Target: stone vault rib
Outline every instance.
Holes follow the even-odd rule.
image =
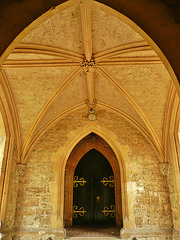
[[[20,160],[20,155],[21,143],[20,124],[17,109],[15,102],[14,96],[10,85],[5,72],[3,69],[1,72],[0,70],[0,91],[1,99],[0,104],[3,109],[5,109],[6,114],[4,114],[6,119],[4,122],[6,123],[8,131],[6,132],[7,136],[7,137],[11,137],[14,138],[14,132],[15,134],[15,135],[17,143],[18,161]],[[2,112],[4,111],[1,108]]]
[[[86,103],[82,102],[71,107],[58,114],[46,123],[43,127],[39,129],[37,133],[31,138],[29,143],[26,149],[26,150],[23,160],[22,158],[22,163],[25,163],[31,151],[39,139],[46,131],[51,125],[61,117],[71,112],[84,106],[86,105],[84,104]],[[141,133],[145,136],[154,148],[159,155],[159,151],[156,145],[155,145],[151,134],[134,119],[132,117],[113,106],[109,104],[102,102],[98,101],[97,104],[98,105],[106,108],[117,113],[117,114],[122,116],[128,121],[132,123],[135,127],[139,129]],[[162,159],[160,158],[159,158],[160,160]]]
[[[160,64],[162,63],[159,57],[153,56],[148,56],[150,57],[144,56],[140,57],[120,57],[110,58],[106,60],[101,60],[103,61],[98,62],[98,66],[105,66],[122,65],[131,65],[131,64],[135,65],[139,65],[154,64]]]
[[[60,57],[62,57],[66,59],[70,59],[78,61],[82,61],[83,57],[84,56],[80,54],[72,51],[60,48],[52,47],[53,46],[48,46],[37,44],[24,43],[20,43],[13,51],[12,54],[15,53],[32,54],[41,54],[53,56]]]
[[[26,60],[6,60],[6,61],[3,66],[3,69],[16,68],[21,68],[40,67],[64,67],[79,66],[83,64],[74,60],[58,59],[37,59],[33,60],[29,59],[24,59]],[[112,58],[105,60],[100,61],[96,67],[100,66],[104,66],[123,65],[132,65],[130,64],[137,65],[156,64],[160,64],[162,63],[160,59],[158,57],[154,56],[146,57],[147,56],[144,56],[140,57],[122,57]],[[92,82],[92,77],[88,75],[91,75],[89,71],[84,71],[87,73],[87,77],[89,80],[90,78]]]
[[[104,77],[114,85],[124,96],[133,107],[141,118],[147,127],[147,128],[152,136],[153,139],[155,143],[156,147],[157,148],[161,158],[159,158],[164,160],[164,151],[161,143],[156,133],[148,120],[140,108],[130,95],[121,87],[116,79],[108,72],[103,68],[102,67],[98,67],[97,70],[98,73]]]
[[[22,164],[26,163],[26,159],[27,159],[31,151],[40,137],[44,134],[48,127],[61,117],[75,110],[81,108],[79,107],[85,106],[85,102],[84,102],[75,105],[67,109],[60,113],[56,116],[53,118],[42,127],[38,132],[31,136],[32,137],[28,139],[28,143],[25,147],[23,153],[22,151],[21,162]]]
[[[39,60],[35,59],[36,60],[25,59],[27,60],[8,60],[4,63],[3,67],[4,69],[11,68],[22,68],[39,67],[63,67],[79,66],[80,64],[79,62],[70,60],[58,59],[43,59]]]
[[[101,60],[106,60],[112,57],[117,57],[122,54],[124,53],[128,53],[138,51],[143,51],[152,50],[152,49],[147,43],[143,41],[144,42],[138,42],[124,45],[112,48],[95,54],[93,56],[96,62],[103,61]]]
[[[163,136],[162,140],[164,148],[165,149],[169,148],[168,147],[168,143],[169,139],[168,138],[168,134],[170,130],[170,122],[172,118],[172,116],[176,114],[176,108],[178,103],[177,98],[177,93],[174,85],[172,81],[169,91],[165,108],[164,120],[163,127]],[[165,160],[167,163],[167,151],[165,151]]]
[[[80,67],[76,67],[74,71],[70,73],[70,74],[63,82],[59,87],[54,93],[52,96],[41,111],[39,115],[36,119],[31,129],[30,130],[26,140],[23,146],[21,153],[21,162],[24,162],[24,158],[26,155],[27,150],[29,147],[29,145],[37,128],[41,121],[41,120],[48,110],[52,104],[55,100],[61,93],[72,80],[82,71],[82,68]]]
[[[95,88],[93,74],[94,76],[93,71],[94,70],[91,66],[90,68],[90,64],[92,57],[92,38],[91,19],[91,7],[89,3],[88,5],[88,1],[86,1],[81,4],[80,5],[81,19],[82,33],[83,37],[84,49],[85,59],[87,67],[85,72],[87,77],[87,81],[88,95],[89,103],[92,104],[95,99]]]
[[[82,31],[84,47],[84,53],[87,61],[90,61],[92,56],[92,40],[91,23],[91,7],[87,2],[85,3],[80,4],[81,20]]]
[[[121,115],[128,121],[137,128],[138,128],[140,132],[144,135],[145,135],[145,136],[154,148],[158,154],[159,155],[159,151],[156,144],[155,145],[151,134],[151,133],[148,132],[147,129],[146,129],[137,121],[136,120],[136,119],[132,117],[123,111],[120,110],[120,109],[109,104],[104,102],[98,101],[97,104],[98,105],[102,106],[114,111],[119,114]],[[161,160],[161,158],[159,157],[160,162]]]

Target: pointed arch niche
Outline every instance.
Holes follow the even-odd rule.
[[[74,174],[77,164],[86,153],[93,149],[95,149],[104,155],[109,162],[112,168],[114,174],[115,182],[115,193],[116,215],[116,225],[118,226],[122,226],[123,219],[122,218],[122,211],[121,188],[121,181],[119,164],[116,156],[112,149],[106,141],[95,133],[91,133],[84,138],[75,146],[70,155],[67,162],[65,170],[64,199],[64,225],[69,226],[73,225],[72,224],[72,219],[73,197],[73,182]]]

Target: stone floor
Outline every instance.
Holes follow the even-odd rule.
[[[80,237],[93,238],[91,237],[95,238],[99,237],[104,239],[104,237],[108,238],[112,238],[116,239],[120,237],[120,228],[115,226],[106,227],[100,226],[87,226],[81,227],[76,226],[72,227],[66,227],[66,239],[71,238],[69,239]]]

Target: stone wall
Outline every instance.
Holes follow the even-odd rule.
[[[172,228],[171,206],[170,203],[168,187],[167,180],[166,176],[162,176],[159,170],[159,164],[148,164],[140,168],[139,164],[136,166],[139,167],[139,171],[131,174],[130,181],[135,182],[135,203],[133,204],[133,208],[135,220],[135,224],[136,228],[140,228],[144,227],[148,228],[153,227],[154,229],[163,228],[168,228],[166,229]]]
[[[172,163],[170,160],[169,164],[168,179],[168,180],[170,196],[172,211],[173,224],[175,229],[177,230],[176,222],[180,221],[179,220],[178,211],[178,199],[176,189],[175,187],[174,174]],[[174,236],[175,237],[173,238],[178,240],[179,238]],[[180,232],[179,234],[177,233],[175,233],[175,235],[178,234],[180,236]]]
[[[9,180],[9,186],[7,200],[7,208],[6,213],[5,222],[3,226],[3,231],[11,233],[12,231],[13,230],[15,217],[16,205],[17,196],[18,184],[19,179],[16,167],[17,159],[17,150],[15,146],[14,148],[12,158],[11,168]]]
[[[67,116],[62,119],[46,132],[43,136],[37,143],[34,149],[31,153],[27,161],[25,170],[24,174],[20,177],[19,184],[17,199],[17,205],[15,219],[15,228],[18,233],[15,238],[30,239],[47,239],[47,236],[51,236],[53,239],[55,233],[50,233],[46,236],[44,236],[44,232],[50,231],[51,227],[51,218],[53,211],[53,206],[51,196],[50,188],[50,184],[54,184],[55,180],[54,163],[50,161],[52,154],[56,152],[59,148],[64,146],[64,145],[68,139],[68,133],[73,129],[79,128],[83,123],[77,119],[79,118],[83,120],[82,113],[77,113]],[[26,233],[20,232],[24,228]],[[75,118],[77,121],[73,121]],[[31,235],[36,234],[33,236]]]
[[[126,170],[129,174],[129,181],[127,187],[133,190],[134,195],[133,197],[134,199],[129,201],[129,207],[133,207],[134,228],[138,230],[133,234],[137,236],[140,234],[146,232],[150,233],[154,231],[158,233],[159,230],[166,235],[171,239],[170,229],[172,228],[172,219],[171,206],[170,202],[168,185],[167,180],[167,175],[161,169],[161,165],[159,165],[159,161],[156,153],[150,144],[140,132],[129,124],[124,120],[119,117],[115,116],[111,113],[107,113],[105,118],[102,119],[102,124],[107,128],[112,129],[112,125],[109,123],[113,122],[114,126],[115,126],[114,131],[118,136],[118,142],[122,145],[120,146],[126,145],[129,149],[128,154],[128,158],[126,162]],[[106,123],[105,123],[103,119],[106,119]],[[157,234],[152,233],[152,236]]]
[[[170,153],[171,152],[169,148],[168,157],[169,162],[168,171],[168,176],[169,194],[171,203],[172,211],[173,224],[174,230],[174,240],[178,240],[180,237],[179,223],[180,221],[179,217],[178,198],[178,194],[176,186],[175,175],[174,169],[172,161],[173,161],[173,159]]]
[[[98,120],[91,126],[97,126],[98,129],[102,128],[113,134],[110,137],[112,142],[116,143],[124,156],[125,170],[127,177],[127,197],[129,212],[132,212],[131,221],[132,228],[128,236],[135,236],[132,229],[135,229],[136,236],[141,236],[150,237],[151,235],[146,236],[146,232],[159,239],[165,239],[163,235],[167,232],[168,237],[166,239],[171,239],[170,234],[172,226],[172,215],[166,174],[160,169],[159,160],[155,151],[143,135],[134,127],[125,120],[111,112],[97,109]],[[74,133],[79,133],[89,123],[86,118],[86,109],[81,109],[62,118],[49,129],[37,143],[34,149],[31,153],[27,161],[27,165],[24,174],[20,177],[15,220],[15,228],[20,232],[23,228],[27,231],[33,231],[40,234],[51,230],[51,218],[54,208],[50,189],[50,185],[55,183],[55,165],[51,160],[52,154],[57,152],[57,150],[63,148],[67,141],[71,140]],[[35,238],[24,238],[25,234],[15,234],[22,239],[41,239],[38,234]],[[125,226],[126,216],[124,216],[124,228]],[[161,234],[163,237],[159,237]]]

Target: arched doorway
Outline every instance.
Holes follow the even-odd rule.
[[[64,226],[73,226],[73,205],[74,207],[73,198],[73,186],[74,176],[76,176],[76,168],[81,159],[89,152],[94,149],[106,159],[107,165],[110,165],[112,171],[114,176],[114,185],[115,205],[116,215],[114,220],[116,225],[122,227],[123,219],[122,212],[123,210],[121,194],[121,181],[120,170],[118,161],[114,152],[107,142],[102,138],[96,134],[92,133],[82,139],[74,148],[68,158],[65,169],[64,188],[64,215],[63,219],[64,223]],[[79,176],[80,178],[84,176]]]
[[[73,184],[74,182],[73,191],[73,225],[116,225],[115,195],[115,184],[113,171],[110,164],[104,155],[95,149],[92,149],[83,156],[79,162],[75,170]]]

